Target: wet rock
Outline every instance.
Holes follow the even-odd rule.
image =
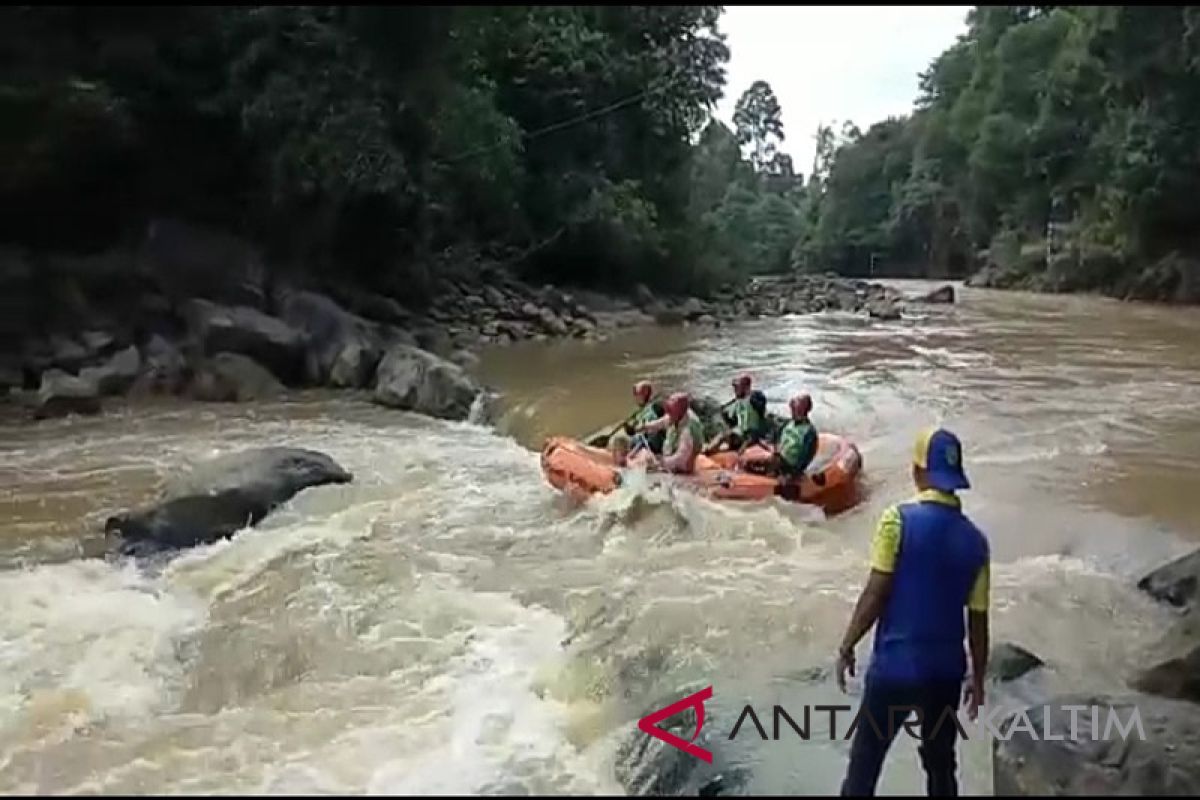
[[[361,318],[346,311],[333,300],[323,295],[307,291],[288,292],[281,303],[280,316],[283,321],[304,334],[306,339],[305,376],[310,383],[318,385],[328,384],[343,388],[359,388],[367,384],[382,353],[376,326]]]
[[[1148,694],[1200,703],[1200,646],[1197,646],[1185,655],[1166,661],[1139,674],[1130,683],[1131,688]]]
[[[672,326],[682,324],[685,320],[685,316],[677,309],[668,308],[660,305],[656,307],[652,313],[656,324],[664,326]]]
[[[399,345],[389,350],[378,367],[373,401],[384,406],[425,414],[442,419],[461,420],[467,419],[475,398],[482,390],[461,367],[420,349]]]
[[[569,333],[569,329],[564,321],[557,316],[553,311],[547,308],[544,308],[539,310],[539,318],[542,328],[550,334],[556,336],[565,336]]]
[[[870,318],[886,321],[899,320],[902,316],[901,309],[898,303],[889,299],[882,299],[874,301],[868,302],[866,308]]]
[[[184,548],[228,538],[246,528],[257,524],[272,511],[304,489],[327,484],[344,484],[352,481],[352,476],[326,454],[310,450],[278,447],[238,452],[202,463],[189,474],[171,483],[166,490],[163,501],[145,509],[111,517],[106,521],[104,533],[121,538],[124,552],[140,553],[165,548]]]
[[[1200,581],[1200,549],[1153,571],[1138,582],[1138,588],[1146,592],[1156,600],[1178,607],[1188,605],[1195,599]]]
[[[116,345],[116,339],[112,334],[104,331],[94,331],[86,331],[80,334],[80,339],[89,356],[96,357],[106,355],[111,352]]]
[[[1000,642],[993,647],[989,656],[987,672],[989,677],[1002,682],[1012,681],[1031,671],[1044,665],[1043,661],[1035,655],[1018,645],[1008,642]]]
[[[189,393],[193,399],[209,402],[244,402],[271,399],[283,395],[284,388],[271,372],[248,357],[233,353],[220,353],[196,367]]]
[[[689,321],[695,320],[704,315],[705,311],[703,303],[698,299],[694,297],[689,297],[679,306],[679,312]]]
[[[474,353],[468,350],[458,350],[451,356],[451,361],[466,370],[472,369],[478,366],[480,360]]]
[[[615,776],[630,796],[707,796],[745,793],[745,787],[749,780],[749,773],[726,763],[721,750],[725,739],[720,732],[729,727],[713,717],[711,700],[706,707],[706,719],[693,743],[713,754],[713,764],[708,763],[640,730],[634,722],[618,746],[614,768]],[[697,720],[694,708],[690,707],[672,717],[658,723],[658,727],[689,742],[696,733]],[[661,698],[647,707],[642,714],[648,715],[704,688],[699,684],[684,687]]]
[[[131,391],[144,394],[175,393],[182,389],[185,381],[186,363],[183,355],[178,348],[163,337],[155,333],[142,348],[143,358],[142,375],[137,378]]]
[[[50,338],[50,347],[51,353],[49,366],[70,372],[77,373],[82,366],[92,358],[92,354],[78,342],[68,337],[60,335],[55,335]]]
[[[1115,796],[1194,795],[1200,792],[1200,705],[1141,694],[1115,697],[1079,695],[1059,696],[1046,705],[1026,709],[1024,713],[1034,729],[1031,733],[1018,714],[997,725],[997,730],[1011,734],[1005,742],[998,738],[993,741],[994,794],[1001,796]],[[1142,724],[1143,739],[1136,726],[1128,729],[1135,711]],[[1096,706],[1097,730],[1093,736],[1091,707]],[[1071,705],[1087,708],[1076,713],[1076,723],[1072,725]]]
[[[649,312],[651,308],[658,304],[654,295],[646,285],[640,283],[635,287],[634,294],[634,298],[637,306],[643,310]]]
[[[43,373],[35,402],[34,415],[35,419],[43,419],[75,415],[92,415],[100,413],[101,406],[99,389],[94,381],[80,376],[73,376],[57,369],[51,369]]]
[[[128,391],[138,377],[141,367],[141,359],[138,349],[132,345],[115,354],[102,366],[85,368],[80,372],[80,377],[95,384],[98,392],[104,396],[121,395]]]
[[[304,334],[281,320],[246,306],[226,307],[195,298],[186,304],[185,315],[190,333],[205,355],[214,355],[222,352],[242,355],[261,363],[278,378],[286,383],[298,384],[303,374],[306,340]]]
[[[454,351],[454,343],[443,327],[435,326],[425,326],[414,331],[417,347],[444,358]]]
[[[914,302],[934,304],[951,304],[955,302],[955,291],[952,285],[947,284],[922,296],[915,298]]]

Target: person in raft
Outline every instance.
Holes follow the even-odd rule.
[[[766,414],[766,397],[760,392],[752,392],[752,381],[750,376],[744,374],[735,378],[732,383],[734,394],[731,412],[722,415],[729,429],[716,436],[704,448],[704,454],[711,454],[724,447],[740,452],[745,446],[768,439],[769,427]]]
[[[649,469],[658,469],[679,474],[689,474],[694,471],[695,463],[703,445],[703,428],[699,419],[690,408],[690,396],[685,393],[677,393],[670,396],[665,403],[665,415],[649,423],[634,428],[634,433],[650,435],[665,430],[665,436],[661,458],[657,458],[647,449],[642,450],[627,462],[632,466],[645,465]]]
[[[633,392],[637,408],[624,427],[624,432],[632,441],[626,455],[633,455],[646,446],[655,455],[661,455],[665,439],[665,429],[655,433],[636,436],[635,429],[639,426],[647,425],[664,416],[666,411],[664,405],[659,399],[653,399],[653,388],[650,382],[643,380],[634,385]]]
[[[818,433],[809,418],[812,408],[812,399],[805,393],[793,397],[789,402],[791,419],[782,430],[780,434],[773,465],[782,483],[802,476],[815,457],[818,449]]]

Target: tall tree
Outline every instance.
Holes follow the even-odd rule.
[[[764,172],[773,160],[784,137],[781,107],[773,91],[767,82],[760,80],[754,82],[741,96],[736,104],[733,119],[738,143],[744,146],[748,144],[753,146],[751,160],[757,172]]]

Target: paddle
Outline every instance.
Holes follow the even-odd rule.
[[[586,443],[590,446],[601,448],[607,447],[609,440],[639,413],[640,409],[637,409],[621,422],[616,425],[608,434],[602,434],[594,437]]]

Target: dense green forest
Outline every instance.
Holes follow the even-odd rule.
[[[748,271],[786,269],[795,236],[798,180],[776,146],[783,136],[777,103],[764,84],[747,93],[736,131],[707,123],[724,87],[729,50],[718,28],[721,7],[225,7],[130,8],[9,6],[0,11],[0,115],[5,119],[2,241],[32,248],[98,249],[142,233],[147,217],[171,215],[208,223],[264,243],[275,262],[406,291],[444,270],[467,270],[482,260],[503,263],[550,281],[624,287],[640,282],[670,290],[704,290]]]
[[[1193,194],[1200,183],[1200,10],[1184,7],[1010,7],[977,7],[968,17],[969,31],[924,71],[913,115],[879,122],[860,135],[851,131],[838,148],[820,198],[816,224],[804,231],[794,254],[797,266],[862,273],[875,255],[877,268],[896,272],[960,275],[986,265],[990,283],[1060,291],[1099,290],[1132,297],[1200,300],[1200,272],[1192,258],[1200,254],[1200,207]]]
[[[768,83],[726,88],[727,44],[719,29],[721,7],[4,7],[0,13],[0,115],[3,119],[0,243],[35,249],[97,250],[135,241],[153,216],[177,216],[222,228],[263,244],[275,264],[321,276],[360,281],[400,295],[418,292],[437,275],[500,262],[538,280],[622,289],[641,282],[662,290],[702,293],[748,274],[796,269],[820,272],[961,276],[987,265],[995,283],[1061,290],[1126,288],[1133,294],[1168,297],[1190,281],[1200,205],[1188,201],[1200,158],[1193,136],[1200,116],[1200,11],[1170,7],[981,7],[969,14],[969,31],[923,72],[913,114],[860,128],[820,128],[809,176],[798,174],[785,152],[780,106]],[[731,127],[712,119],[712,110],[727,90],[740,92]]]

